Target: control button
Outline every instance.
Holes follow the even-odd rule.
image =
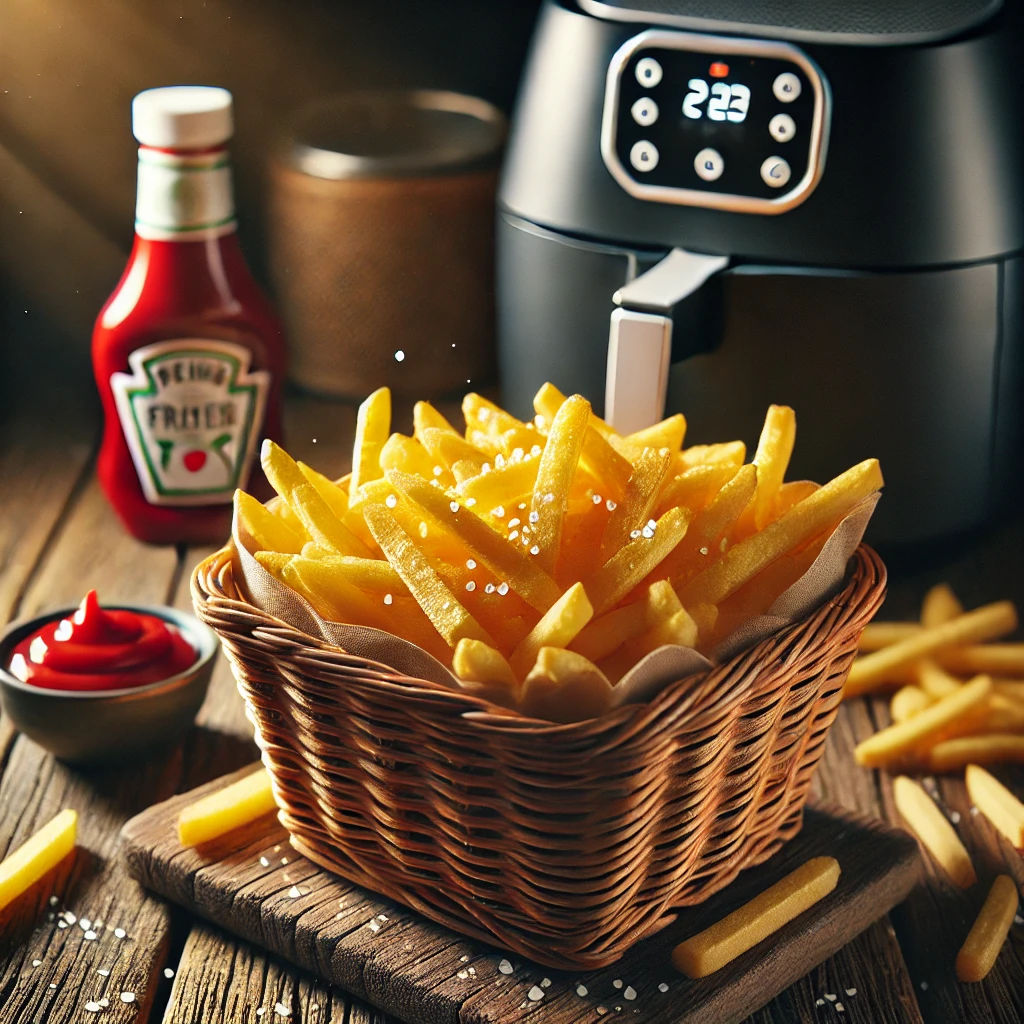
[[[769,123],[768,130],[773,139],[779,142],[786,142],[793,138],[796,132],[796,124],[791,116],[782,112],[772,117]]]
[[[791,176],[791,168],[787,161],[780,157],[770,156],[762,164],[760,170],[761,176],[765,183],[774,188],[780,188],[787,184]]]
[[[705,148],[698,153],[694,160],[694,168],[698,176],[706,181],[714,181],[721,177],[724,170],[724,159],[718,151],[712,148]]]
[[[773,93],[780,102],[787,103],[792,102],[798,98],[802,90],[801,82],[798,76],[790,72],[783,72],[776,77],[773,84]]]
[[[652,171],[657,166],[659,159],[659,153],[654,144],[646,140],[640,140],[633,145],[630,151],[630,162],[637,171],[644,172]]]
[[[650,96],[644,96],[639,99],[631,106],[631,113],[633,118],[636,123],[642,126],[648,126],[653,124],[657,121],[659,114],[659,109],[655,101]]]
[[[638,61],[635,71],[636,78],[640,85],[647,88],[653,88],[661,82],[663,73],[660,63],[652,57],[644,57]],[[796,90],[799,91],[799,85]]]

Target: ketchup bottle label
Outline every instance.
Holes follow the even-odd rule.
[[[206,505],[231,502],[235,488],[246,487],[248,471],[254,456],[271,380],[269,372],[250,370],[251,355],[247,348],[229,342],[206,339],[179,339],[152,344],[133,351],[128,358],[132,373],[114,372],[110,379],[121,426],[147,501],[155,505]]]

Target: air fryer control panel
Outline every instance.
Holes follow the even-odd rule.
[[[814,188],[823,171],[830,115],[829,88],[817,66],[801,51],[790,44],[665,31],[648,31],[626,42],[613,57],[608,73],[602,129],[602,155],[609,170],[626,192],[645,200],[766,214],[781,213],[801,203]]]

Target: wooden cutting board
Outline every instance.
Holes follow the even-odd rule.
[[[273,814],[199,849],[181,848],[176,837],[176,819],[183,805],[249,772],[245,770],[156,805],[129,821],[122,830],[129,871],[147,888],[412,1024],[561,1024],[627,1015],[633,1024],[725,1024],[742,1020],[825,960],[910,893],[917,877],[918,846],[907,834],[831,805],[806,809],[803,831],[768,862],[740,875],[734,883],[699,907],[682,909],[675,923],[632,949],[617,965],[595,972],[558,972],[463,938],[390,901],[353,886],[296,854]],[[807,859],[825,854],[837,857],[843,873],[832,895],[715,975],[694,983],[675,971],[669,958],[674,945],[735,909]],[[840,984],[828,1001],[853,1003]]]

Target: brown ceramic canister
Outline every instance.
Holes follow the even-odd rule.
[[[446,92],[408,91],[355,93],[315,104],[298,115],[286,150],[272,162],[269,218],[271,271],[290,343],[290,373],[295,384],[312,391],[356,400],[386,384],[398,395],[436,397],[494,379],[494,202],[499,156],[506,132],[504,115],[483,100]]]

